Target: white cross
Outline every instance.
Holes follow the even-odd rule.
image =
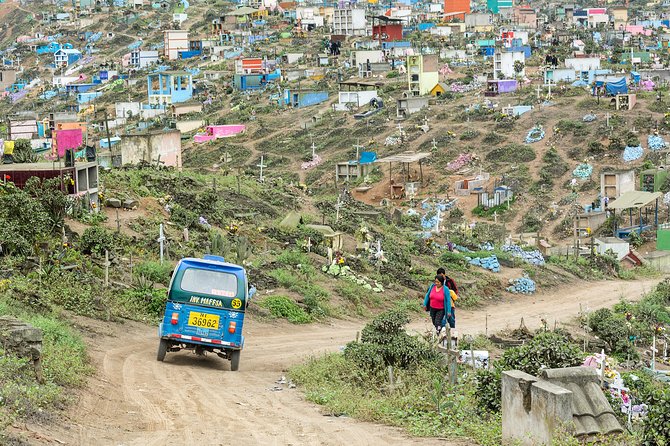
[[[314,142],[313,141],[311,146],[312,150],[312,159],[314,160],[316,156],[316,152],[315,151],[316,147]]]
[[[541,96],[541,87],[539,84],[537,87],[537,99],[539,100]]]
[[[343,205],[343,203],[341,201],[339,196],[338,195],[338,200],[336,206],[336,222],[340,221],[339,220],[340,213],[340,209]]]
[[[268,166],[264,165],[264,157],[265,156],[261,155],[261,159],[259,164],[255,166],[260,168],[260,174],[259,181],[264,183],[263,168]]]
[[[437,150],[437,143],[434,137],[432,140],[432,150]]]
[[[437,208],[436,223],[434,231],[435,233],[439,233],[440,231],[440,223],[442,219],[441,216],[441,210],[438,206]]]
[[[162,265],[164,258],[164,243],[166,239],[164,235],[163,226],[163,224],[160,224],[159,229],[159,238],[156,240],[159,242],[160,246],[160,261]]]

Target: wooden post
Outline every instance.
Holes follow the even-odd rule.
[[[108,250],[105,250],[105,261],[104,265],[105,269],[104,282],[104,286],[107,287],[109,286],[109,268],[110,264],[109,259],[109,254]]]
[[[238,170],[237,177],[237,193],[239,196],[241,189],[240,185],[241,167],[238,167],[237,170]]]
[[[120,225],[119,212],[117,207],[116,212],[116,217],[117,233],[121,232],[120,231]]]
[[[390,197],[391,201],[393,198],[393,193],[392,174],[392,164],[393,163],[389,162],[389,179]]]

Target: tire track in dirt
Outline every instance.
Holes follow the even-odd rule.
[[[468,445],[468,441],[454,442],[433,438],[410,438],[400,429],[350,419],[324,416],[317,405],[307,402],[299,389],[270,390],[286,368],[309,357],[336,351],[354,338],[364,325],[363,321],[335,321],[304,326],[258,322],[249,317],[245,330],[247,341],[242,355],[240,371],[230,372],[228,362],[213,355],[203,357],[187,352],[168,353],[165,362],[159,363],[155,358],[158,341],[155,328],[137,323],[109,324],[84,319],[80,324],[103,328],[104,334],[87,338],[93,361],[99,371],[90,381],[88,390],[82,392],[79,403],[71,415],[69,426],[48,426],[48,434],[70,445],[90,446],[188,445],[340,445]],[[531,296],[516,296],[475,311],[458,310],[457,321],[460,333],[474,334],[484,332],[488,323],[489,333],[506,328],[516,328],[522,316],[530,329],[538,328],[543,318],[552,326],[554,321],[565,322],[575,317],[581,304],[590,311],[615,304],[622,296],[634,301],[653,287],[660,279],[638,281],[576,282]],[[430,328],[426,317],[422,315],[409,325],[410,332],[422,332]]]

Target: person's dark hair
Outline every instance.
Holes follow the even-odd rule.
[[[443,275],[439,275],[439,274],[435,276],[435,280],[438,280],[443,286],[445,282],[445,277]]]
[[[446,275],[446,271],[445,268],[441,267],[439,269],[438,267],[437,274],[440,275]]]

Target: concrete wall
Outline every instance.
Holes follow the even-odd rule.
[[[629,243],[623,240],[619,239],[615,237],[604,237],[602,238],[596,238],[595,243],[597,246],[596,250],[599,254],[603,255],[609,250],[613,251],[618,261],[622,259],[630,252],[630,247]]]
[[[577,71],[582,71],[597,70],[601,68],[600,62],[600,58],[569,58],[565,60],[565,66],[568,68],[572,68]]]
[[[617,198],[621,195],[627,192],[634,191],[636,186],[635,175],[634,170],[630,170],[626,171],[619,171],[605,172],[601,173],[601,184],[600,193],[602,197],[609,197],[610,199]]]
[[[351,103],[359,107],[370,103],[370,101],[378,96],[376,90],[372,90],[368,91],[343,91],[339,92],[339,97],[338,104],[344,104]]]
[[[523,372],[514,370],[502,372],[502,427],[503,443],[508,444],[517,444],[528,446],[542,444],[551,444],[555,431],[562,425],[567,425],[572,422],[572,393],[566,389],[542,380]]]
[[[649,262],[649,265],[662,272],[666,273],[670,272],[670,252],[666,251],[655,251],[645,255],[645,259]]]
[[[360,64],[365,63],[369,60],[370,63],[383,62],[384,60],[384,54],[382,50],[365,50],[363,51],[357,51],[352,54],[352,61],[356,67]]]
[[[120,152],[122,157],[122,164],[137,164],[143,161],[151,163],[156,161],[159,155],[161,162],[164,162],[166,166],[181,167],[182,160],[181,149],[181,132],[177,130],[152,132],[142,134],[122,135],[121,140],[116,146],[115,150]]]
[[[184,121],[178,121],[176,124],[176,128],[183,133],[187,133],[196,130],[204,125],[204,121],[200,120],[188,120]]]

